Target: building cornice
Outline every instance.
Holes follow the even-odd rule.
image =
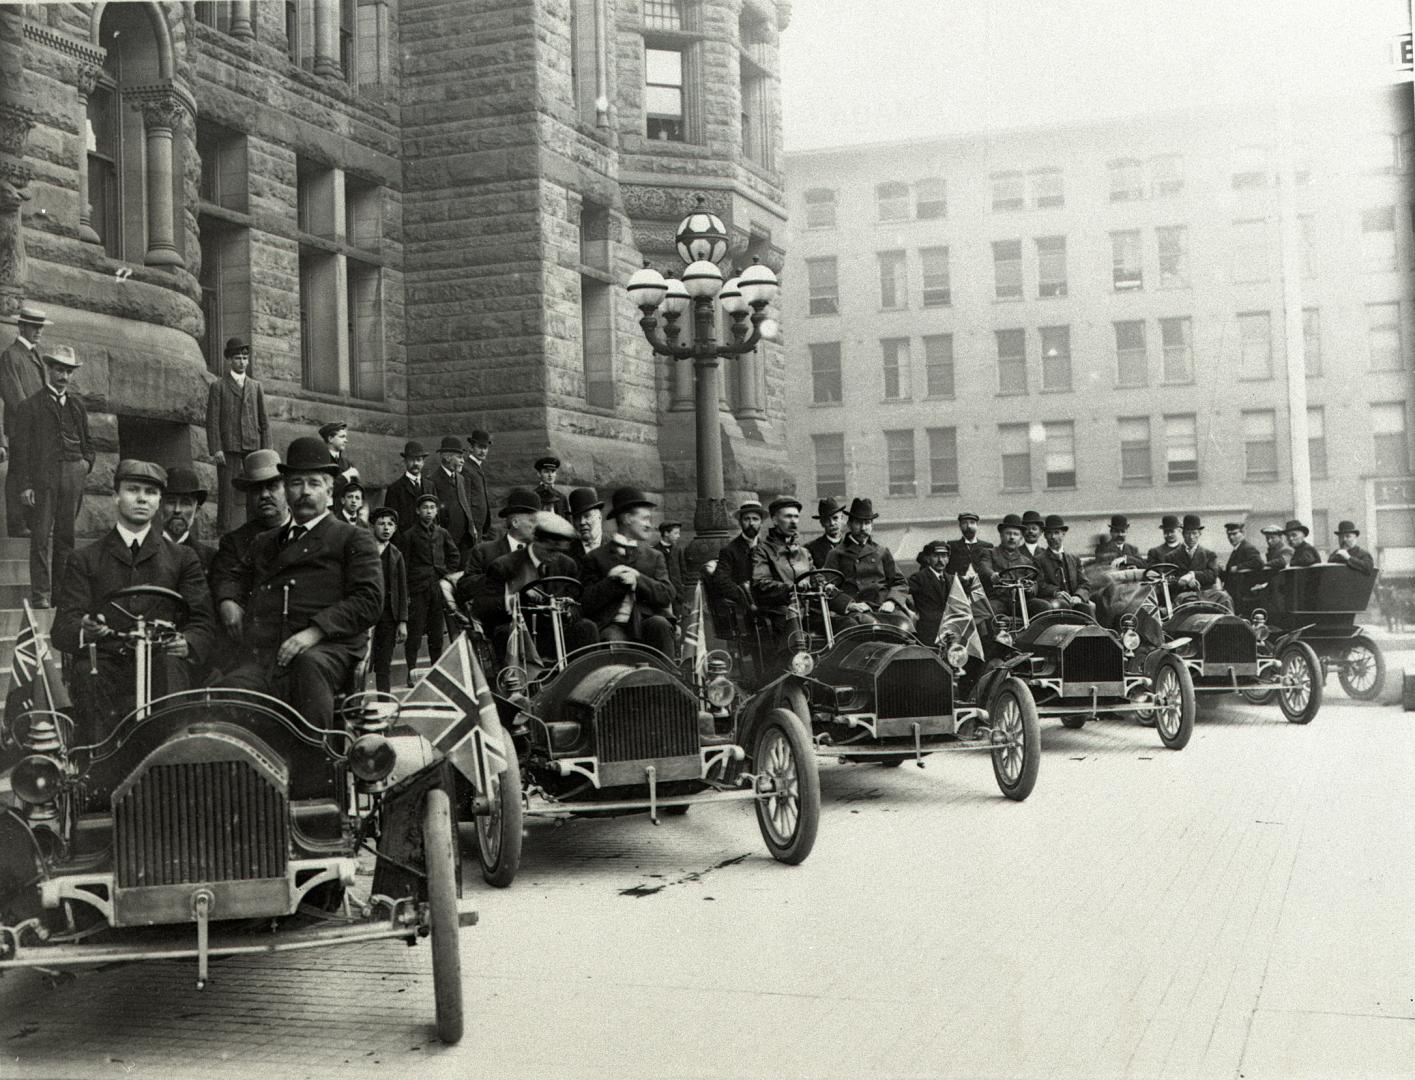
[[[24,24],[24,36],[71,57],[101,66],[106,56],[106,51],[88,41],[74,37],[27,19]]]

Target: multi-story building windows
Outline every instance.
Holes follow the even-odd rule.
[[[806,260],[808,294],[808,311],[810,315],[834,315],[839,313],[838,265],[836,257],[823,257]]]
[[[805,192],[805,221],[807,229],[831,229],[837,226],[837,194],[834,189],[824,188],[812,188]]]
[[[842,498],[846,495],[847,479],[847,468],[844,435],[836,433],[824,434],[815,434],[811,436],[813,447],[817,498],[821,499],[831,497]]]
[[[1072,385],[1070,326],[1051,326],[1039,328],[1042,363],[1042,390],[1054,392],[1071,391]]]
[[[743,6],[739,18],[739,70],[740,138],[744,156],[751,161],[768,168],[774,168],[774,147],[770,105],[773,93],[773,78],[768,55],[772,40],[772,32],[767,17],[761,10]]]
[[[991,177],[992,199],[992,208],[994,212],[1020,210],[1026,208],[1024,174],[1019,171],[994,172]]]
[[[1400,370],[1404,367],[1401,334],[1399,301],[1382,303],[1370,303],[1366,305],[1367,338],[1370,370],[1374,372]]]
[[[1120,418],[1118,422],[1121,462],[1121,484],[1126,485],[1151,485],[1153,480],[1151,436],[1150,418],[1146,417]]]
[[[992,242],[995,279],[995,300],[1023,300],[1023,283],[1020,239]]]
[[[887,400],[902,400],[912,397],[910,354],[910,343],[908,338],[889,338],[881,340],[883,384],[883,397]]]
[[[812,400],[814,404],[837,404],[843,402],[843,389],[840,342],[813,343],[808,346],[811,364],[812,380]]]
[[[1383,272],[1395,270],[1397,262],[1397,252],[1394,205],[1365,209],[1361,216],[1361,257],[1362,269],[1367,272]]]
[[[1267,222],[1263,219],[1246,219],[1233,222],[1232,230],[1232,281],[1236,283],[1251,283],[1268,281],[1269,275],[1267,241]]]
[[[1197,448],[1197,423],[1195,414],[1177,414],[1164,416],[1166,475],[1168,483],[1194,483],[1199,479]]]
[[[949,306],[951,302],[951,279],[948,247],[933,247],[920,249],[923,307]]]
[[[896,310],[908,307],[908,288],[905,252],[896,250],[877,253],[880,288],[880,307],[885,310]]]
[[[1046,489],[1051,490],[1076,488],[1077,480],[1074,422],[1069,421],[1044,423]]]
[[[1114,323],[1116,357],[1117,385],[1121,387],[1134,387],[1147,385],[1149,381],[1145,326],[1142,320],[1127,320]]]
[[[614,310],[616,296],[609,242],[608,207],[583,201],[580,212],[579,264],[580,286],[581,354],[585,403],[600,408],[613,409],[619,402],[619,388]]]
[[[937,334],[923,336],[923,343],[926,377],[926,393],[929,398],[954,398],[955,392],[953,334]]]
[[[1130,202],[1143,200],[1145,196],[1144,170],[1142,162],[1133,158],[1119,158],[1111,161],[1108,166],[1111,202]]]
[[[1143,276],[1141,242],[1141,232],[1137,230],[1111,232],[1113,279],[1114,291],[1131,291],[1143,288]]]
[[[1185,182],[1183,157],[1178,154],[1165,154],[1156,156],[1150,161],[1151,191],[1155,198],[1177,196],[1183,192]]]
[[[1194,382],[1192,338],[1192,321],[1188,316],[1159,319],[1163,359],[1163,381],[1168,384],[1181,384]]]
[[[1003,492],[1016,492],[1029,491],[1031,487],[1030,431],[1028,423],[1018,424],[1002,424],[998,426],[998,442],[1001,455]]]
[[[1406,402],[1401,401],[1371,404],[1371,427],[1373,436],[1374,466],[1377,473],[1383,475],[1403,475],[1409,473],[1409,449],[1407,431]]]
[[[1307,427],[1309,470],[1311,479],[1318,480],[1327,478],[1327,449],[1325,433],[1325,423],[1324,408],[1320,406],[1309,406],[1307,410]]]
[[[1305,372],[1308,378],[1319,377],[1322,373],[1322,341],[1320,311],[1315,308],[1306,308],[1303,312],[1303,348]]]
[[[960,477],[956,427],[928,428],[930,464],[930,494],[958,494]]]
[[[915,189],[915,217],[919,220],[935,220],[947,217],[947,195],[946,182],[941,178],[926,178],[917,182]]]
[[[646,135],[649,139],[680,142],[688,141],[685,93],[685,56],[683,48],[651,47],[646,43],[644,52],[645,74],[645,103]]]
[[[1239,377],[1243,379],[1267,379],[1272,377],[1272,358],[1271,317],[1269,312],[1249,312],[1238,314],[1239,348]]]
[[[1159,274],[1158,284],[1160,288],[1189,288],[1188,234],[1186,225],[1156,228]]]
[[[1032,170],[1029,176],[1032,198],[1032,204],[1036,209],[1057,208],[1065,206],[1063,173],[1060,168],[1045,167]]]
[[[1247,145],[1236,148],[1233,159],[1231,185],[1234,190],[1247,190],[1268,187],[1271,170],[1268,147],[1260,145]]]
[[[1309,213],[1297,215],[1300,248],[1299,259],[1302,278],[1311,280],[1316,277],[1316,253],[1315,216]]]
[[[914,495],[916,491],[916,467],[913,429],[885,431],[888,493],[892,495]]]
[[[683,0],[643,0],[643,23],[645,28],[663,30],[684,30],[683,11]]]
[[[1241,421],[1245,455],[1245,479],[1249,481],[1272,481],[1278,478],[1276,420],[1274,410],[1244,410],[1241,415]]]
[[[910,193],[908,185],[900,182],[890,181],[876,185],[877,220],[881,222],[908,221],[910,214]]]
[[[1036,238],[1038,269],[1038,294],[1041,298],[1067,296],[1067,253],[1065,237],[1056,236]]]
[[[995,330],[999,394],[1025,394],[1029,391],[1026,364],[1026,332],[1022,329]]]

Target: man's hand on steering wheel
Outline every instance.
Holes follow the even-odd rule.
[[[114,633],[113,629],[107,625],[105,617],[101,615],[92,615],[84,614],[81,619],[81,626],[85,640],[101,640],[110,636]]]

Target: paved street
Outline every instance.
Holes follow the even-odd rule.
[[[1044,726],[1045,755],[1035,794],[1022,805],[998,797],[986,756],[930,758],[927,769],[825,766],[820,842],[805,866],[786,869],[767,858],[749,810],[700,808],[655,830],[642,819],[531,827],[520,879],[504,893],[485,888],[469,866],[464,905],[481,911],[481,926],[464,931],[469,1037],[450,1050],[433,1039],[429,951],[395,945],[219,964],[207,992],[192,991],[193,965],[167,962],[86,972],[55,987],[31,972],[0,981],[4,1077],[381,1076],[592,1077],[1366,1077],[1415,1075],[1415,818],[1408,806],[1415,765],[1415,717],[1395,707],[1351,704],[1331,680],[1325,711],[1306,729],[1285,724],[1277,710],[1228,702],[1201,721],[1186,752],[1165,752],[1152,732],[1132,725]],[[1392,655],[1389,698],[1415,654]]]

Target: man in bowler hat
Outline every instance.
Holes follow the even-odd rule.
[[[163,536],[172,543],[189,546],[198,556],[204,573],[208,573],[216,551],[216,546],[196,537],[196,518],[207,497],[207,490],[202,487],[194,469],[188,466],[176,466],[167,471],[167,483],[162,499]]]
[[[909,611],[907,583],[896,567],[890,548],[877,544],[872,537],[873,523],[880,516],[873,511],[871,499],[854,498],[847,513],[847,536],[827,558],[825,568],[839,571],[844,577],[840,589],[831,600],[831,607],[836,613],[851,616],[849,621],[862,623],[887,622],[907,631],[913,628],[913,618]]]
[[[24,305],[17,315],[17,336],[0,355],[0,398],[4,405],[3,429],[0,433],[0,463],[6,459],[20,403],[42,390],[45,383],[44,366],[40,351],[40,343],[44,328],[52,324],[43,311],[30,305]],[[31,510],[22,503],[13,465],[6,477],[5,496],[8,536],[16,538],[28,535]]]
[[[1318,565],[1322,562],[1321,554],[1309,541],[1310,529],[1298,519],[1292,519],[1286,522],[1284,529],[1287,542],[1293,551],[1286,565],[1293,567],[1302,567]]]
[[[467,487],[471,521],[475,527],[479,541],[491,539],[493,521],[491,510],[492,504],[484,471],[484,464],[492,445],[492,435],[483,429],[476,429],[467,437],[467,450],[461,471]]]
[[[462,565],[463,572],[456,576],[454,596],[459,608],[472,603],[482,586],[482,580],[492,562],[503,556],[520,550],[532,541],[537,518],[541,511],[540,499],[532,489],[521,487],[510,490],[498,515],[505,523],[505,534],[498,538],[485,540],[475,546],[466,556]]]
[[[252,352],[249,342],[242,337],[231,337],[226,343],[224,352],[227,368],[226,373],[209,385],[206,416],[208,446],[217,467],[217,527],[221,534],[235,528],[242,521],[245,499],[233,483],[240,476],[245,454],[272,446],[262,387],[249,373]]]
[[[1343,564],[1353,570],[1366,575],[1372,575],[1375,569],[1373,556],[1357,544],[1361,532],[1351,520],[1342,520],[1338,525],[1336,531],[1339,546],[1330,553],[1328,563]]]
[[[400,477],[389,484],[384,493],[383,506],[395,511],[400,532],[409,530],[416,520],[416,502],[424,494],[436,494],[431,481],[425,474],[425,466],[428,455],[423,445],[418,441],[410,440],[405,445],[401,456],[404,462],[404,472]]]
[[[1095,551],[1096,561],[1113,566],[1119,566],[1122,560],[1131,561],[1138,564],[1141,558],[1138,549],[1127,541],[1130,524],[1127,517],[1122,514],[1112,514],[1108,527],[1108,537],[1098,545]]]
[[[821,525],[822,533],[804,545],[816,567],[823,567],[829,554],[843,539],[845,534],[846,512],[845,503],[833,496],[818,500],[817,513],[813,516]]]
[[[1048,515],[1044,522],[1044,537],[1047,545],[1039,551],[1036,561],[1041,574],[1038,593],[1041,598],[1051,601],[1056,607],[1077,610],[1095,616],[1095,606],[1090,597],[1090,587],[1082,571],[1080,560],[1077,556],[1064,550],[1064,543],[1069,527],[1060,515]]]
[[[603,501],[592,486],[573,489],[569,496],[570,520],[578,536],[567,552],[578,561],[603,543]]]
[[[655,534],[650,511],[657,505],[642,492],[632,488],[620,488],[611,495],[609,517],[614,521],[614,533],[603,546],[585,557],[581,564],[584,587],[581,603],[584,614],[595,622],[603,640],[628,640],[650,645],[671,658],[675,653],[673,625],[668,617],[672,607],[672,592],[665,561],[651,546]]]
[[[449,534],[464,560],[479,541],[479,531],[473,516],[467,483],[462,471],[467,449],[458,437],[449,435],[442,438],[439,448],[439,465],[433,471],[431,478],[433,492],[440,501],[439,523]]]

